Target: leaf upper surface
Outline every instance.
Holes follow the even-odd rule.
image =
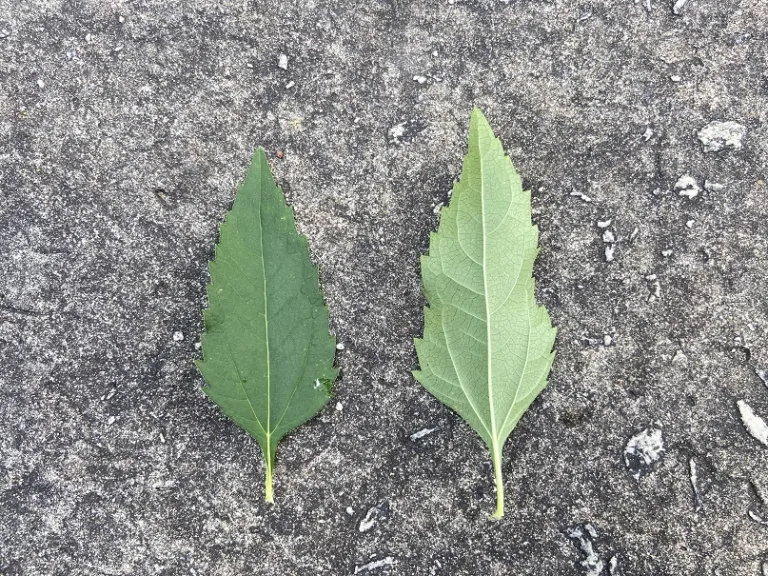
[[[335,340],[329,333],[329,316],[319,286],[318,270],[311,264],[306,238],[297,233],[292,211],[285,203],[282,190],[274,184],[264,150],[260,148],[256,153],[247,175],[221,228],[214,261],[209,262],[208,308],[204,311],[205,331],[202,337],[203,360],[196,363],[208,386],[202,389],[226,414],[259,442],[265,458],[267,469],[267,499],[271,501],[271,475],[277,443],[289,432],[314,416],[328,400],[330,385],[338,375],[334,366]]]
[[[471,117],[468,152],[459,181],[455,184],[450,204],[442,209],[438,231],[430,236],[429,253],[421,259],[423,287],[427,302],[423,338],[415,341],[420,367],[414,374],[424,387],[468,422],[488,446],[496,469],[497,493],[503,500],[500,469],[502,446],[525,411],[545,386],[554,357],[552,350],[556,333],[544,308],[536,305],[532,272],[538,249],[538,229],[531,221],[530,191],[523,191],[521,180],[481,111],[475,109]],[[497,508],[497,517],[504,509]]]

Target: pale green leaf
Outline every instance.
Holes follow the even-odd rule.
[[[231,209],[220,229],[220,239],[215,251],[215,260],[209,263],[208,308],[204,311],[205,331],[202,337],[203,360],[196,363],[207,384],[202,390],[233,420],[255,438],[261,447],[266,463],[266,499],[272,502],[272,478],[276,446],[285,435],[314,416],[327,402],[331,386],[338,373],[334,367],[335,339],[329,335],[329,316],[319,287],[318,270],[311,264],[306,238],[297,233],[292,212],[272,177],[264,150],[259,148]]]
[[[556,332],[545,309],[536,305],[532,269],[538,249],[538,228],[531,223],[530,192],[522,189],[521,180],[481,111],[474,108],[470,122],[469,145],[460,180],[455,184],[450,204],[442,209],[438,232],[430,235],[429,253],[421,259],[423,287],[427,302],[423,338],[415,341],[420,367],[414,374],[420,383],[439,400],[458,413],[483,439],[492,457],[497,493],[496,518],[503,515],[502,447],[523,414],[544,387],[554,358],[553,347]]]

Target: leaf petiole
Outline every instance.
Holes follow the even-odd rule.
[[[502,465],[502,459],[500,451],[493,454],[494,477],[496,490],[496,509],[494,514],[490,517],[491,519],[498,520],[502,518],[504,514],[504,493],[501,463]]]

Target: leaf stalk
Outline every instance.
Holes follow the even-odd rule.
[[[265,501],[271,504],[275,503],[274,502],[273,495],[273,461],[271,456],[268,455],[266,463],[265,493]]]
[[[494,475],[496,491],[496,508],[495,512],[491,517],[491,519],[497,520],[503,517],[504,513],[504,493],[502,471],[501,467],[502,463],[502,457],[500,451],[496,451],[493,455]]]

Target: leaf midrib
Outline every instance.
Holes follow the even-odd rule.
[[[480,193],[481,209],[482,243],[483,252],[482,257],[482,261],[484,296],[484,302],[486,317],[487,363],[488,396],[489,402],[492,451],[494,459],[498,454],[498,435],[496,429],[493,393],[492,358],[491,321],[489,306],[489,296],[487,278],[487,246],[485,202],[485,182],[483,164],[483,152],[480,148],[480,135],[476,126],[476,132],[480,174]]]
[[[270,424],[271,416],[271,368],[270,351],[269,334],[268,299],[265,260],[263,227],[264,221],[262,212],[263,206],[263,192],[259,198],[259,211],[260,259],[264,299],[265,346],[266,355],[267,397],[267,424],[265,428],[267,450],[270,454],[265,455],[269,464],[271,457],[271,428]],[[260,165],[259,176],[261,176],[261,169],[264,167]]]

